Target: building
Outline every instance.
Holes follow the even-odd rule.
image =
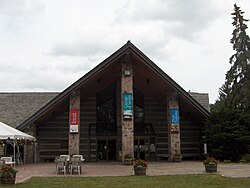
[[[102,160],[123,161],[125,155],[129,155],[137,158],[148,160],[158,160],[167,159],[172,161],[175,155],[181,154],[184,158],[199,158],[203,154],[202,135],[202,130],[205,120],[209,115],[208,94],[190,93],[185,91],[173,80],[136,47],[129,41],[126,44],[97,66],[62,92],[60,93],[46,93],[0,94],[0,97],[19,98],[26,98],[28,102],[24,102],[23,106],[32,106],[32,98],[35,102],[37,96],[42,102],[34,108],[28,107],[29,111],[25,116],[24,121],[17,121],[14,123],[18,129],[32,133],[37,139],[37,146],[34,153],[31,148],[26,152],[35,154],[35,159],[41,162],[54,160],[55,156],[62,154],[83,154],[87,161],[98,161]],[[1,117],[8,117],[8,113],[5,110],[0,113],[6,115]],[[32,161],[33,157],[29,157],[28,161]],[[38,106],[46,103],[42,108]],[[20,115],[26,110],[22,109]],[[11,121],[11,117],[10,119],[2,122]]]

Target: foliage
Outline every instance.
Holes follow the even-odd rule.
[[[245,160],[246,162],[250,162],[250,154],[246,154],[242,156],[241,160]]]
[[[136,168],[140,168],[147,167],[148,163],[143,160],[139,159],[137,160],[135,160],[134,163],[134,167]]]
[[[227,73],[225,82],[219,90],[219,98],[214,105],[211,106],[211,115],[206,124],[205,130],[206,140],[205,140],[208,144],[210,154],[221,160],[228,159],[232,161],[239,161],[241,155],[250,152],[250,41],[249,37],[246,33],[247,26],[245,22],[249,21],[243,18],[244,13],[235,3],[234,7],[234,11],[232,14],[234,30],[233,30],[231,42],[233,46],[234,53],[229,60],[231,67]]]
[[[242,159],[238,162],[243,163],[247,163],[247,161]]]
[[[182,155],[179,153],[175,153],[174,156],[174,158],[182,158]]]
[[[238,187],[243,188],[248,188],[250,183],[250,178],[229,178],[218,175],[210,174],[202,174],[200,175],[180,175],[158,176],[134,176],[112,177],[57,177],[33,177],[28,181],[15,185],[16,188],[25,188],[29,187],[44,188],[44,187],[57,188],[71,187],[78,188],[84,187],[93,188],[107,188],[105,187],[114,188],[125,188],[130,187],[143,188],[147,187],[148,188],[164,187],[173,188],[185,187],[186,188],[192,188],[196,187],[209,188],[213,187],[215,188],[219,188],[223,187],[232,188]]]
[[[126,160],[133,160],[133,159],[131,155],[125,155],[124,158]]]
[[[232,162],[229,160],[224,160],[223,162],[224,164],[228,164]]]
[[[36,144],[36,140],[34,139],[25,139],[21,138],[23,139],[18,139],[16,140],[17,144],[17,145],[21,146],[28,145],[35,145]]]
[[[15,176],[15,175],[17,172],[17,170],[10,165],[3,165],[0,169],[0,177],[11,177]]]
[[[209,157],[202,163],[205,165],[217,165],[218,163],[218,162],[215,158],[211,157]]]

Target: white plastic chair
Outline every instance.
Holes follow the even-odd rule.
[[[81,159],[82,162],[86,160],[83,158],[83,155],[73,155],[72,158],[77,158],[77,157]]]
[[[66,165],[67,161],[66,158],[62,157],[63,158],[57,158],[55,159],[56,169],[56,174],[59,174],[61,170],[64,174],[65,176],[66,174]]]
[[[16,163],[14,161],[13,163],[12,157],[0,157],[2,158],[0,159],[5,161],[5,164],[13,166],[12,165]]]
[[[1,159],[0,160],[0,168],[5,165],[5,161]]]
[[[79,176],[81,173],[81,159],[78,157],[72,157],[70,161],[70,175],[71,173],[71,176],[74,171],[78,171]]]
[[[66,158],[67,161],[71,160],[70,159],[70,155],[60,155],[60,158]]]

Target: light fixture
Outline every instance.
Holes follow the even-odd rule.
[[[130,70],[125,70],[124,72],[124,76],[130,76],[131,74]]]

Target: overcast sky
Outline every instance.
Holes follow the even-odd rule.
[[[230,69],[229,59],[233,52],[230,40],[233,29],[231,15],[233,11],[233,3],[237,3],[245,13],[245,18],[250,19],[250,0],[244,0],[126,0],[107,0],[103,1],[98,0],[0,0],[0,92],[31,91],[62,91],[122,46],[129,40],[181,86],[187,91],[209,93],[210,103],[214,102],[218,95],[218,89],[224,83],[226,71]]]

